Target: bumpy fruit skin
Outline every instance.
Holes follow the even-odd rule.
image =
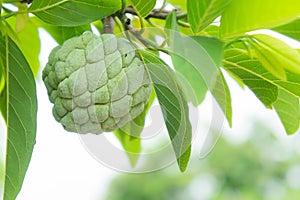
[[[68,131],[80,133],[93,133],[97,134],[112,131],[123,126],[130,121],[138,116],[143,110],[149,98],[152,87],[147,71],[136,50],[129,41],[123,38],[117,38],[111,34],[105,34],[97,36],[90,32],[85,32],[80,36],[72,38],[66,41],[60,46],[53,49],[49,56],[49,60],[43,71],[42,77],[48,92],[50,101],[54,104],[53,109],[53,114],[56,120],[62,124],[64,128]]]

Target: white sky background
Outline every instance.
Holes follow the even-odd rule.
[[[48,99],[47,92],[39,75],[37,82],[38,107],[37,130],[37,138],[31,161],[25,179],[22,190],[16,200],[70,200],[81,200],[85,199],[90,200],[99,200],[103,199],[110,180],[119,173],[102,165],[92,158],[82,145],[77,134],[66,132],[59,123],[55,121],[52,115],[52,105]],[[242,89],[233,81],[228,76],[227,78],[232,97],[233,113],[233,128],[229,129],[226,123],[224,127],[225,136],[234,143],[244,141],[247,137],[246,132],[253,124],[253,120],[261,121],[273,130],[282,142],[284,144],[289,145],[294,144],[299,146],[300,140],[296,141],[294,136],[286,136],[280,121],[274,111],[266,109],[258,100],[251,91],[246,88]],[[42,45],[40,58],[41,60],[41,70],[45,65],[49,54],[52,48],[56,46],[55,42],[45,31],[41,31]],[[202,126],[208,125],[210,121],[206,117],[210,115],[209,102],[209,97],[200,107],[200,117]],[[2,119],[0,119],[0,140],[4,142],[5,127]],[[194,142],[194,147],[196,154],[199,147],[200,140]],[[3,143],[0,142],[0,152],[3,151]]]

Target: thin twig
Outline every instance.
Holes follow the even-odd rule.
[[[130,23],[126,23],[125,25],[125,29],[128,30],[125,32],[129,32],[136,38],[146,47],[149,49],[159,51],[161,51],[165,53],[169,53],[168,50],[160,46],[159,46],[154,42],[143,37],[139,32],[139,30],[135,29]]]
[[[126,0],[122,0],[122,6],[120,11],[118,11],[122,14],[126,13],[125,12],[126,6]]]
[[[170,13],[170,11],[162,10],[162,11],[155,9],[151,11],[149,15],[144,18],[147,19],[152,18],[161,19],[166,19]],[[125,13],[129,13],[134,15],[138,15],[134,8],[132,6],[128,6],[127,8],[126,6]],[[177,19],[181,19],[186,17],[188,13],[180,11],[176,11],[176,13]]]
[[[30,4],[34,1],[32,0],[22,0],[21,3],[25,3]]]
[[[119,28],[119,32],[123,33],[124,31],[124,27],[122,23],[118,17],[116,16],[114,16],[114,20],[117,27]]]
[[[142,37],[138,30],[135,29],[132,25],[128,24],[126,25],[126,29],[138,39],[143,45],[147,47],[152,46],[153,48],[153,45],[148,41],[144,38]]]
[[[181,20],[176,21],[178,22],[178,26],[179,25],[186,28],[190,28],[190,24]]]

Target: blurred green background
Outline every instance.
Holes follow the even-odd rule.
[[[233,143],[229,137],[222,136],[209,155],[201,160],[195,155],[189,165],[187,172],[183,173],[179,172],[175,165],[158,172],[143,174],[125,174],[117,176],[112,182],[107,193],[106,200],[156,200],[160,199],[165,200],[234,200],[281,200],[285,199],[292,200],[296,200],[300,199],[300,149],[289,141],[276,138],[267,128],[259,124],[255,124],[249,132],[249,138],[243,142]],[[296,142],[299,140],[299,136],[290,139]]]

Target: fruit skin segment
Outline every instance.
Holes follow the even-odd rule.
[[[79,133],[90,133],[99,134],[103,132],[109,132],[118,129],[139,115],[144,109],[145,105],[148,101],[152,89],[152,85],[148,74],[143,63],[140,58],[135,47],[126,39],[122,38],[117,38],[112,34],[105,34],[97,36],[90,32],[85,32],[80,36],[74,37],[67,40],[60,46],[55,47],[50,54],[48,62],[42,73],[42,77],[48,92],[49,99],[54,105],[52,111],[54,117],[68,131]]]

